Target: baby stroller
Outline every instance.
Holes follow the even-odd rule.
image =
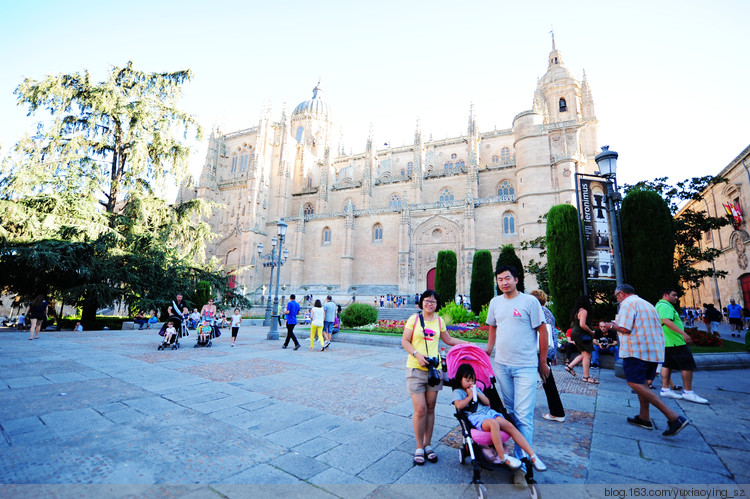
[[[211,348],[212,344],[212,340],[220,336],[221,334],[218,328],[209,317],[204,317],[202,321],[198,326],[196,330],[197,336],[194,348],[203,347]],[[205,339],[201,339],[202,334],[204,335]]]
[[[502,462],[502,457],[505,453],[504,449],[494,449],[490,433],[473,427],[465,412],[456,409],[455,416],[459,422],[464,442],[463,446],[459,448],[459,461],[463,465],[468,457],[473,467],[472,482],[480,499],[487,497],[487,491],[480,479],[481,469],[498,470],[506,467]],[[470,364],[475,372],[477,388],[481,390],[490,402],[490,407],[503,415],[505,419],[512,422],[505,408],[498,390],[495,385],[494,371],[489,357],[483,349],[475,345],[469,344],[461,344],[451,348],[446,357],[447,369],[449,380],[448,384],[455,389],[460,387],[460,382],[454,379],[458,368],[461,364]],[[533,468],[527,456],[521,460],[526,466],[526,472],[525,476],[531,498],[538,498],[540,494],[533,476]],[[501,431],[503,444],[511,437],[506,433]]]
[[[179,342],[179,338],[190,335],[187,329],[186,321],[182,320],[181,317],[170,317],[162,326],[158,334],[163,337],[162,343],[158,346],[158,350],[162,350],[170,348],[173,350],[179,349],[180,345]],[[166,330],[169,322],[172,322],[175,326],[176,331],[177,329],[177,334],[168,342],[166,338]]]

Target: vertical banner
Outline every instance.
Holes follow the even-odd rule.
[[[578,174],[579,208],[583,226],[583,246],[586,276],[590,279],[615,280],[613,240],[611,236],[609,214],[606,208],[606,197],[607,189],[606,180],[601,177],[582,175]]]

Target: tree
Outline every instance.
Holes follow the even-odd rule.
[[[446,303],[455,301],[456,289],[457,263],[457,257],[455,252],[449,250],[439,251],[437,257],[435,283],[435,290],[440,298],[437,309],[438,310],[443,307]]]
[[[583,280],[579,234],[578,217],[578,210],[570,204],[560,204],[552,207],[548,213],[546,237],[547,249],[547,266],[549,277],[549,288],[552,301],[551,310],[560,324],[567,324],[575,302],[579,296],[583,294]]]
[[[481,311],[482,307],[490,302],[494,295],[494,275],[492,267],[492,258],[490,250],[479,250],[474,255],[473,260],[470,289],[471,303],[471,307],[473,312],[478,315]]]
[[[632,285],[640,296],[651,303],[655,303],[661,298],[660,289],[677,285],[673,267],[675,246],[673,220],[667,203],[656,191],[645,189],[631,189],[622,201],[621,213],[623,256],[628,283]]]
[[[685,210],[678,214],[680,203],[688,200],[703,201],[706,190],[712,185],[728,182],[724,177],[703,176],[705,177],[695,177],[678,182],[674,185],[668,184],[666,177],[657,178],[652,181],[642,181],[632,185],[625,185],[623,190],[627,193],[635,189],[647,189],[655,191],[666,201],[673,216],[675,248],[674,265],[675,279],[686,289],[698,288],[706,277],[725,277],[728,272],[714,269],[711,265],[700,265],[712,263],[720,254],[720,250],[710,247],[702,247],[699,243],[706,233],[720,228],[731,223],[728,217],[712,217],[703,211]]]
[[[502,246],[501,251],[498,257],[495,268],[495,275],[499,267],[503,265],[512,265],[518,272],[518,282],[517,287],[520,292],[525,292],[524,277],[524,267],[520,259],[515,252],[514,246],[512,244],[509,244]],[[497,293],[501,294],[500,290],[496,284]]]
[[[49,111],[52,119],[40,124],[36,136],[26,136],[15,147],[21,159],[8,163],[9,172],[3,172],[8,186],[18,197],[42,192],[57,191],[96,193],[108,214],[121,210],[121,200],[131,192],[152,190],[152,181],[162,187],[166,178],[176,178],[179,183],[186,177],[189,149],[176,138],[187,135],[189,129],[195,128],[199,139],[202,131],[194,119],[176,107],[183,85],[193,76],[190,70],[167,73],[147,73],[133,69],[132,60],[124,68],[112,67],[106,82],[92,83],[89,72],[53,75],[41,80],[26,79],[14,90],[20,104],[29,105],[29,116],[42,107]]]

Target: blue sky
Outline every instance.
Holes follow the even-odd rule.
[[[98,81],[112,65],[123,65],[132,58],[137,68],[150,71],[194,70],[195,77],[186,87],[182,107],[209,129],[219,123],[226,132],[256,125],[263,104],[270,101],[276,120],[284,103],[288,111],[307,98],[320,77],[326,98],[344,128],[346,150],[363,151],[371,122],[378,142],[411,143],[417,118],[421,119],[423,135],[439,138],[465,133],[470,103],[474,103],[480,131],[509,128],[515,115],[531,107],[536,81],[546,72],[551,26],[567,67],[579,78],[585,69],[593,93],[599,125],[599,142],[620,152],[620,183],[669,175],[673,180],[718,172],[750,143],[747,52],[750,36],[745,24],[750,17],[750,2],[722,0],[711,2],[661,0],[618,2],[584,1],[537,1],[514,5],[496,1],[449,2],[445,1],[315,2],[287,1],[149,1],[109,2],[72,0],[67,2],[37,1],[0,3],[0,43],[4,53],[0,82],[0,155],[6,155],[24,132],[33,130],[36,119],[27,117],[12,92],[24,78],[89,69]],[[205,144],[197,144],[192,163],[195,169],[203,163]]]

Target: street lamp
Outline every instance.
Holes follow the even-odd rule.
[[[616,182],[616,173],[618,154],[617,152],[609,150],[609,146],[603,146],[601,151],[595,158],[600,173],[606,180],[607,191],[606,200],[610,231],[612,238],[614,254],[614,265],[616,277],[616,282],[618,286],[624,283],[623,267],[622,262],[622,253],[620,245],[618,204],[622,199],[621,195],[615,190]]]
[[[258,252],[260,260],[269,260],[263,263],[263,267],[271,267],[271,274],[269,286],[269,292],[273,290],[273,272],[275,267],[279,267],[276,278],[276,284],[273,305],[271,305],[270,294],[268,300],[266,310],[266,318],[264,321],[264,326],[271,326],[267,334],[267,339],[272,340],[276,340],[279,338],[278,331],[279,313],[278,309],[279,299],[279,288],[280,268],[285,262],[289,255],[288,249],[282,250],[287,228],[288,226],[282,219],[277,224],[277,232],[278,240],[276,237],[272,239],[272,251],[270,255],[262,255],[263,247],[262,243],[258,245]],[[276,252],[276,247],[277,241],[279,246]]]

